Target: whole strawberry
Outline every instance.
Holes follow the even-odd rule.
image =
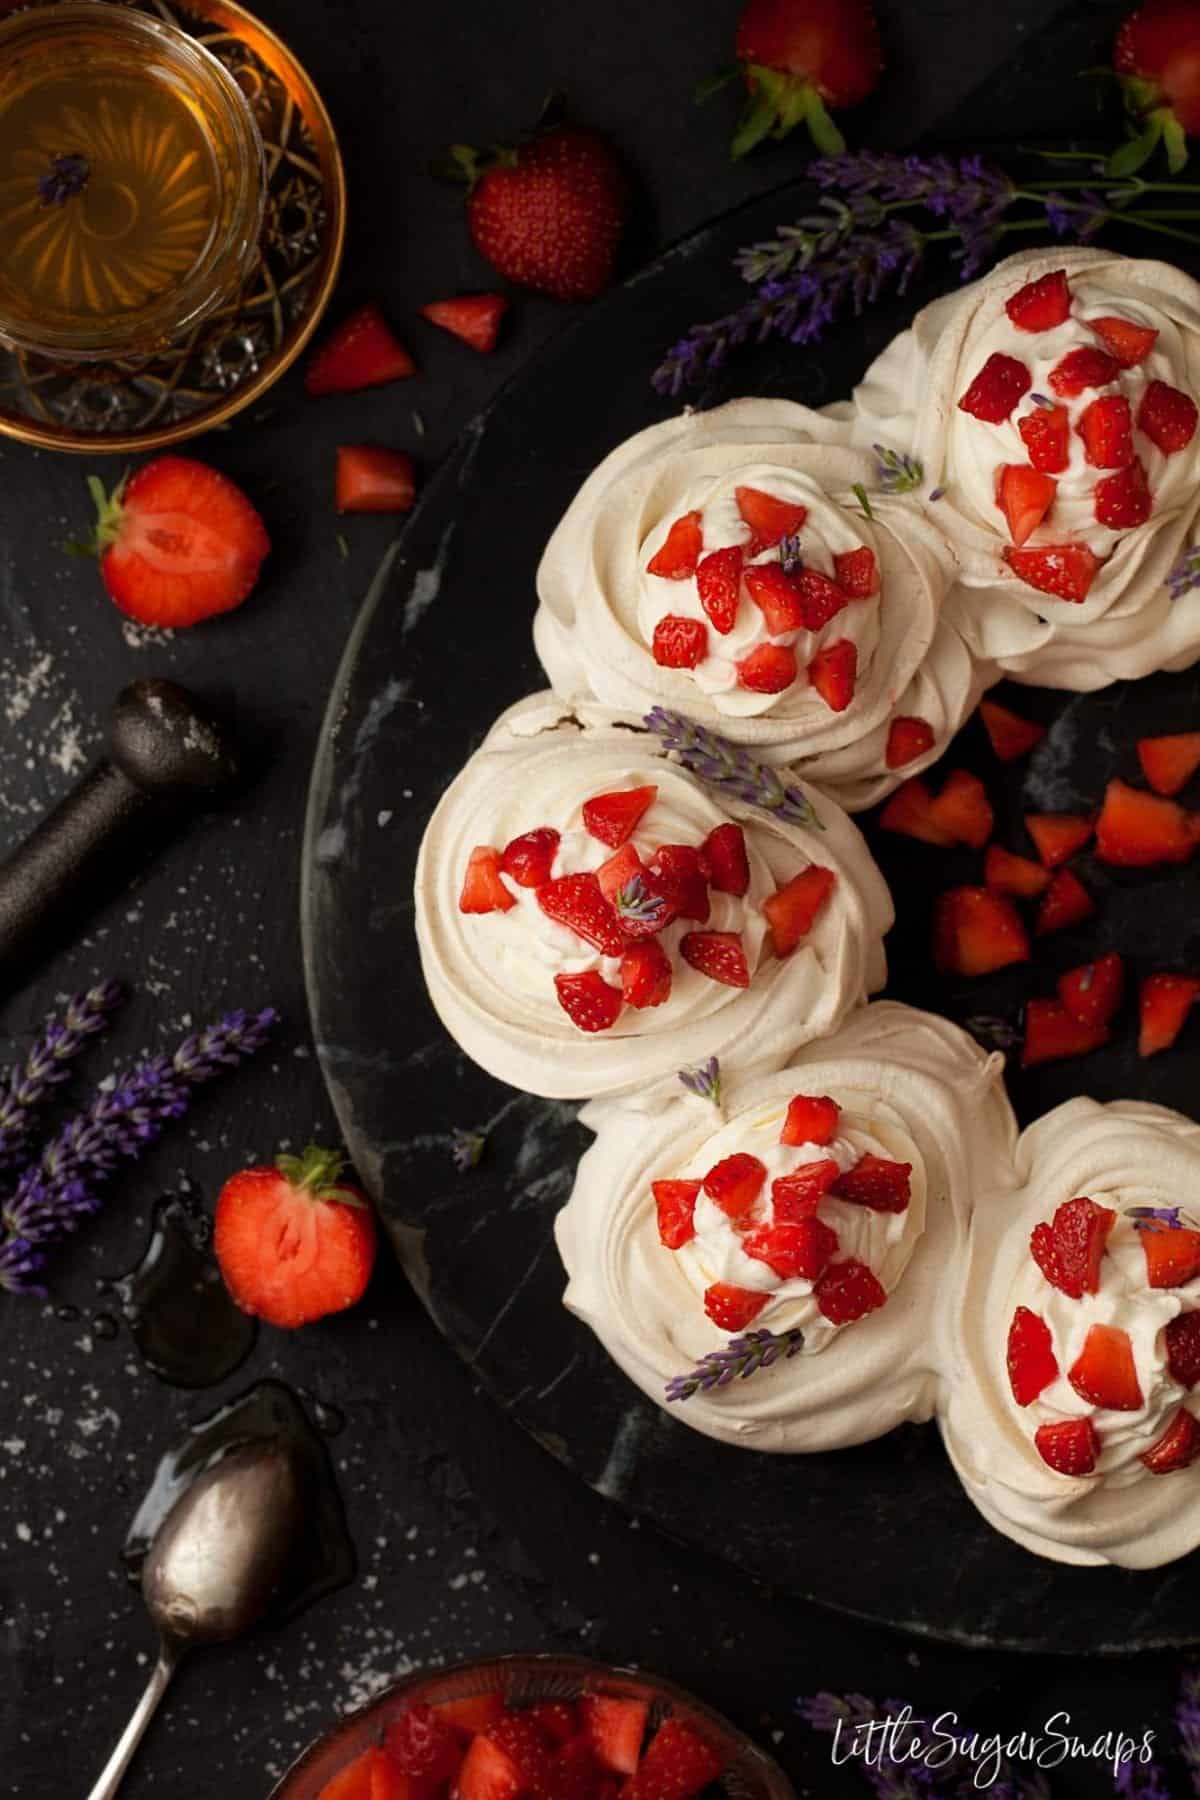
[[[1188,163],[1187,137],[1200,134],[1200,4],[1195,0],[1151,0],[1127,17],[1120,28],[1114,48],[1113,65],[1121,84],[1135,135],[1108,160],[1107,173],[1117,176],[1133,173],[1149,159],[1160,142],[1164,145],[1172,173],[1179,172]]]
[[[798,125],[805,123],[816,146],[824,155],[843,152],[846,142],[830,114],[861,102],[875,89],[883,66],[876,20],[869,0],[746,0],[737,28],[736,55],[750,94],[733,140],[732,153],[738,159],[769,135],[781,139]]]
[[[498,150],[489,161],[467,146],[455,145],[451,153],[458,172],[471,185],[467,205],[469,231],[478,250],[502,276],[516,284],[568,301],[592,299],[609,284],[628,209],[628,191],[623,169],[610,143],[593,130],[560,124],[543,131],[518,148]]]
[[[214,1249],[227,1288],[240,1309],[283,1328],[292,1328],[355,1305],[367,1286],[376,1253],[376,1229],[372,1209],[360,1189],[341,1181],[344,1162],[339,1154],[309,1145],[300,1157],[280,1154],[272,1164],[244,1170],[227,1180],[219,1196],[215,1213]]]

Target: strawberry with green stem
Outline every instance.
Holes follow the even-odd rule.
[[[1122,91],[1133,134],[1109,159],[1105,172],[1111,177],[1126,177],[1143,167],[1161,143],[1172,175],[1177,174],[1188,164],[1187,138],[1200,132],[1200,5],[1194,0],[1149,0],[1123,20],[1114,46],[1113,67]]]
[[[702,84],[696,96],[702,100],[740,74],[749,94],[732,142],[732,156],[738,160],[766,138],[783,139],[799,125],[806,125],[815,147],[826,156],[845,151],[845,140],[831,114],[867,99],[877,84],[883,67],[876,19],[869,0],[746,0],[738,23],[735,67]]]

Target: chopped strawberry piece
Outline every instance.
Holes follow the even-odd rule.
[[[1060,1000],[1070,1015],[1085,1024],[1108,1024],[1119,1008],[1124,994],[1125,976],[1123,959],[1117,952],[1110,952],[1091,962],[1066,972],[1059,977],[1057,985]]]
[[[1034,898],[1043,893],[1051,878],[1050,873],[1043,865],[994,844],[988,846],[985,857],[984,870],[985,885],[992,892],[1023,898]]]
[[[652,639],[652,656],[658,666],[673,668],[694,668],[707,656],[707,629],[702,622],[680,615],[665,615],[655,626]]]
[[[338,445],[336,453],[335,508],[339,514],[372,514],[406,512],[413,506],[415,495],[415,475],[413,461],[408,453],[383,446],[368,444]]]
[[[621,957],[620,970],[623,997],[627,1004],[639,1009],[657,1007],[669,999],[672,986],[672,968],[669,958],[657,939],[651,938],[631,946]]]
[[[1058,1377],[1059,1371],[1053,1348],[1051,1333],[1043,1319],[1028,1308],[1018,1307],[1014,1314],[1007,1342],[1007,1368],[1010,1385],[1016,1404],[1022,1407],[1028,1406]]]
[[[857,647],[851,639],[841,639],[821,648],[808,666],[809,681],[832,711],[836,713],[843,712],[850,705],[855,693],[857,670]]]
[[[769,1298],[768,1294],[745,1289],[729,1283],[714,1283],[706,1291],[704,1297],[704,1309],[711,1321],[724,1331],[735,1332],[745,1329],[763,1309]]]
[[[548,1740],[527,1709],[508,1713],[488,1734],[491,1741],[501,1749],[517,1770],[524,1788],[544,1791],[552,1775],[552,1758]]]
[[[570,973],[558,973],[554,978],[559,1003],[576,1027],[586,1032],[595,1033],[610,1029],[617,1021],[623,1006],[623,993],[605,981],[597,970]]]
[[[1200,1423],[1185,1409],[1180,1409],[1171,1423],[1152,1447],[1141,1455],[1140,1460],[1151,1473],[1164,1474],[1188,1467],[1200,1453]]]
[[[620,956],[628,944],[615,910],[604,897],[595,873],[579,872],[557,878],[543,884],[536,892],[538,904],[546,916],[568,927],[605,956]]]
[[[700,1180],[659,1180],[651,1184],[656,1206],[660,1240],[666,1248],[677,1250],[694,1236],[694,1208],[701,1186]]]
[[[751,1258],[765,1262],[784,1280],[799,1278],[815,1282],[839,1248],[839,1240],[833,1228],[815,1216],[809,1216],[797,1222],[764,1223],[749,1231],[742,1240],[742,1248]]]
[[[1127,400],[1121,395],[1103,395],[1092,401],[1084,411],[1077,428],[1084,445],[1086,461],[1093,467],[1104,469],[1122,469],[1134,460],[1132,413]]]
[[[538,1789],[538,1796],[552,1794],[555,1800],[605,1800],[620,1793],[620,1778],[603,1774],[589,1738],[582,1731],[562,1744],[555,1755],[549,1788]],[[541,1714],[545,1707],[534,1707],[530,1711]]]
[[[763,902],[762,910],[768,922],[775,952],[780,958],[786,957],[808,935],[835,888],[837,878],[835,872],[818,865],[810,865]]]
[[[790,1101],[780,1135],[780,1142],[785,1145],[796,1146],[812,1143],[823,1146],[833,1142],[838,1132],[841,1110],[837,1103],[827,1096],[815,1097],[798,1094]]]
[[[943,893],[936,903],[934,925],[934,957],[937,968],[944,973],[971,976],[983,975],[1030,959],[1030,942],[1019,914],[1009,899],[978,887],[960,886]]]
[[[832,1190],[835,1197],[879,1213],[899,1213],[908,1209],[911,1197],[911,1164],[901,1163],[866,1153],[852,1169],[840,1175]]]
[[[1200,1380],[1200,1311],[1185,1311],[1169,1321],[1163,1331],[1169,1371],[1173,1379],[1186,1389],[1192,1389]]]
[[[774,637],[804,628],[805,622],[804,608],[796,581],[777,562],[749,567],[745,572],[746,589],[751,599],[761,612],[769,634]]]
[[[694,576],[703,549],[702,528],[702,517],[699,511],[690,511],[674,521],[663,544],[647,565],[648,572],[665,579],[683,580]]]
[[[949,775],[933,807],[934,817],[950,834],[954,841],[976,849],[983,848],[992,834],[994,814],[982,782],[975,776],[964,770],[956,770]]]
[[[669,1716],[658,1729],[635,1774],[622,1790],[622,1800],[691,1800],[717,1780],[726,1766],[725,1756],[689,1726]]]
[[[1098,522],[1112,529],[1132,529],[1144,523],[1152,512],[1153,498],[1142,463],[1135,458],[1128,466],[1097,482],[1094,492],[1094,513]]]
[[[487,913],[495,911],[507,911],[518,903],[501,879],[502,861],[500,851],[482,845],[471,852],[459,900],[459,910],[465,913]]]
[[[463,1758],[460,1742],[447,1721],[429,1705],[417,1702],[410,1705],[388,1725],[385,1734],[385,1750],[403,1773],[435,1783],[452,1780],[457,1773]]]
[[[1101,1446],[1099,1436],[1090,1418],[1082,1418],[1041,1425],[1035,1433],[1035,1446],[1043,1461],[1058,1473],[1072,1477],[1082,1477],[1094,1473]]]
[[[726,635],[733,629],[738,611],[742,573],[742,551],[737,545],[713,551],[701,559],[696,570],[697,590],[701,605],[712,626],[719,634]]]
[[[807,568],[798,572],[794,578],[802,609],[803,626],[809,631],[815,633],[820,631],[850,603],[851,594],[818,570]]]
[[[851,551],[836,553],[834,557],[835,580],[838,587],[853,599],[868,598],[878,593],[880,583],[878,566],[874,551],[868,546],[861,546]]]
[[[1091,840],[1095,828],[1093,819],[1082,815],[1053,813],[1055,814],[1026,814],[1025,819],[1026,828],[1033,839],[1043,864],[1050,869],[1059,868]]]
[[[1072,603],[1082,603],[1102,562],[1085,543],[1051,546],[1021,547],[1005,546],[1003,553],[1004,559],[1019,579],[1036,590]]]
[[[1113,1210],[1099,1205],[1085,1195],[1063,1203],[1057,1208],[1052,1221],[1038,1223],[1031,1233],[1030,1252],[1048,1282],[1069,1297],[1077,1299],[1099,1291],[1101,1266],[1107,1243],[1117,1217]]]
[[[633,843],[626,842],[614,855],[606,860],[596,871],[597,880],[604,898],[611,904],[618,893],[634,879],[645,874],[645,866]]]
[[[585,1695],[578,1704],[583,1727],[603,1768],[622,1775],[632,1774],[639,1764],[649,1711],[648,1704],[642,1701],[601,1695]]]
[[[1171,973],[1158,973],[1147,977],[1141,984],[1139,1007],[1140,1013],[1139,1056],[1145,1059],[1172,1047],[1180,1034],[1193,1005],[1200,996],[1200,979]]]
[[[905,781],[893,794],[879,815],[880,828],[942,848],[953,848],[954,838],[937,816],[934,799],[925,782],[915,776]]]
[[[1092,1405],[1106,1410],[1138,1411],[1144,1402],[1130,1339],[1127,1331],[1099,1323],[1090,1325],[1080,1354],[1068,1372],[1068,1380],[1077,1393]]]
[[[502,872],[523,887],[536,888],[551,878],[552,868],[561,835],[552,828],[544,827],[535,829],[511,840],[504,850],[501,860]]]
[[[1092,916],[1096,909],[1094,900],[1072,870],[1063,868],[1055,873],[1040,905],[1035,924],[1035,935],[1040,937],[1072,928]]]
[[[582,817],[585,828],[593,837],[614,848],[620,848],[632,834],[638,823],[657,798],[657,785],[647,785],[631,789],[614,791],[595,796],[583,804]]]
[[[1048,384],[1053,392],[1061,398],[1076,397],[1087,389],[1107,386],[1116,380],[1119,374],[1119,365],[1113,356],[1098,347],[1086,346],[1070,350],[1049,374]]]
[[[748,1153],[739,1152],[722,1159],[709,1170],[703,1181],[704,1192],[732,1219],[743,1219],[752,1211],[766,1179],[766,1167],[758,1158]]]
[[[1051,329],[1065,321],[1070,314],[1071,296],[1065,270],[1056,270],[1027,283],[1006,302],[1006,312],[1013,325],[1025,332],[1036,333]]]
[[[662,874],[655,868],[639,864],[638,875],[644,888],[646,905],[622,910],[619,915],[622,930],[626,938],[636,940],[656,936],[679,917],[681,904],[685,897],[678,883],[671,877]],[[610,866],[605,863],[598,875]]]
[[[1046,726],[1022,718],[989,698],[980,701],[979,712],[995,754],[1003,763],[1016,760],[1031,751],[1046,736]]]
[[[1170,455],[1187,447],[1195,434],[1198,418],[1197,406],[1191,397],[1180,390],[1159,380],[1151,380],[1145,390],[1137,414],[1137,426],[1163,454]]]
[[[517,1768],[504,1750],[489,1737],[480,1735],[472,1740],[461,1768],[455,1790],[456,1800],[512,1800],[527,1790]]]
[[[818,1210],[822,1199],[831,1189],[839,1174],[839,1165],[831,1159],[801,1164],[789,1174],[775,1178],[772,1184],[772,1198],[774,1217],[777,1223],[796,1223],[815,1214]]]
[[[914,716],[897,716],[890,724],[885,753],[886,766],[890,769],[900,768],[914,762],[934,748],[936,741],[935,729],[925,719]]]
[[[1153,1288],[1166,1289],[1184,1286],[1200,1275],[1200,1232],[1192,1229],[1144,1229],[1139,1235],[1145,1255],[1148,1285]]]
[[[1000,353],[992,353],[958,402],[959,408],[984,422],[998,424],[1008,419],[1015,407],[1032,385],[1028,367],[1019,360]]]
[[[429,303],[419,308],[423,317],[459,338],[477,351],[487,353],[494,349],[498,339],[501,321],[509,305],[508,297],[497,292],[458,296],[444,301]]]
[[[732,987],[747,988],[750,984],[750,975],[740,933],[717,931],[696,931],[687,934],[680,940],[679,952],[687,963],[709,978]]]
[[[738,685],[749,691],[770,694],[782,692],[794,682],[798,672],[795,654],[789,646],[767,643],[759,646],[736,664]]]
[[[1140,762],[1147,779],[1157,794],[1171,798],[1182,790],[1200,765],[1200,731],[1146,738],[1138,741],[1137,748]]]
[[[436,1711],[461,1737],[470,1738],[490,1731],[504,1715],[505,1708],[502,1698],[497,1692],[478,1694],[436,1702]]]
[[[581,1727],[578,1713],[574,1703],[564,1700],[537,1702],[527,1709],[529,1716],[553,1744],[564,1745],[579,1736]]]
[[[871,1269],[859,1260],[850,1258],[830,1265],[816,1283],[815,1292],[818,1308],[825,1318],[838,1325],[852,1322],[883,1306],[887,1300],[887,1293]]]
[[[756,554],[777,544],[783,538],[800,530],[807,519],[807,508],[802,504],[786,501],[760,490],[746,486],[735,487],[735,499],[740,516],[752,533],[751,554]]]
[[[369,1748],[350,1764],[322,1786],[317,1800],[373,1800],[372,1791],[375,1776],[380,1766],[388,1762],[384,1752],[377,1748]]]
[[[357,310],[332,331],[312,356],[305,377],[306,391],[312,396],[356,391],[413,375],[417,367],[405,347],[397,340],[376,304],[368,303]]]
[[[1058,1000],[1030,999],[1025,1008],[1025,1033],[1020,1066],[1028,1068],[1089,1053],[1109,1042],[1112,1032],[1104,1024],[1086,1024],[1073,1017]]]
[[[1097,853],[1102,861],[1116,866],[1143,867],[1163,863],[1181,863],[1190,859],[1200,842],[1200,821],[1175,801],[1137,790],[1118,778],[1109,782],[1097,827]]]
[[[1100,337],[1106,348],[1123,370],[1135,367],[1143,361],[1153,348],[1160,333],[1155,329],[1138,325],[1131,320],[1120,316],[1107,316],[1102,318],[1086,320],[1088,328]]]
[[[1052,477],[1026,465],[1010,464],[1001,466],[997,482],[997,504],[1005,514],[1012,543],[1022,546],[1042,522],[1053,505],[1057,491],[1057,481]]]
[[[703,923],[707,921],[711,910],[705,864],[701,849],[692,845],[663,844],[655,851],[650,860],[650,871],[658,877],[672,900],[674,916],[691,919]]]
[[[744,833],[739,825],[729,822],[713,829],[702,844],[701,857],[708,884],[716,891],[743,897],[749,889],[750,873]]]
[[[1046,476],[1063,473],[1070,465],[1070,418],[1065,408],[1057,406],[1035,406],[1031,412],[1022,415],[1017,422],[1018,430],[1033,468]]]

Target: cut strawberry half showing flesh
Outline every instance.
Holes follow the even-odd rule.
[[[728,1332],[740,1332],[760,1314],[770,1297],[765,1293],[748,1290],[729,1283],[715,1283],[707,1289],[704,1296],[704,1309],[711,1321],[721,1329]]]
[[[1003,552],[1004,560],[1022,582],[1039,592],[1073,603],[1083,603],[1102,563],[1085,543],[1051,546],[1006,546]]]
[[[805,623],[804,610],[799,590],[793,578],[776,562],[749,567],[745,572],[745,584],[750,598],[761,612],[769,634],[774,637],[802,629]]]
[[[1035,1434],[1035,1446],[1043,1461],[1059,1474],[1071,1477],[1082,1477],[1094,1473],[1101,1449],[1101,1440],[1090,1418],[1066,1420],[1040,1426]]]
[[[751,532],[751,553],[756,554],[775,545],[802,528],[807,518],[807,508],[802,504],[786,501],[760,490],[747,486],[735,487],[735,500],[740,516]]]
[[[528,1790],[519,1771],[504,1750],[489,1737],[480,1735],[472,1740],[460,1770],[455,1791],[458,1800],[513,1800]]]
[[[621,1791],[621,1800],[689,1800],[707,1790],[722,1775],[727,1759],[716,1747],[679,1719],[668,1717],[658,1728],[637,1770]]]
[[[436,1711],[464,1741],[486,1733],[499,1723],[505,1712],[503,1700],[498,1693],[491,1692],[436,1702]]]
[[[1119,1008],[1124,994],[1125,974],[1123,959],[1117,952],[1110,952],[1093,961],[1068,971],[1059,977],[1057,986],[1060,1000],[1072,1017],[1085,1024],[1108,1024]]]
[[[1022,717],[991,699],[985,699],[980,702],[979,713],[995,754],[1003,763],[1016,760],[1033,750],[1046,735],[1046,727]]]
[[[1200,731],[1145,738],[1138,741],[1137,747],[1140,763],[1148,781],[1157,794],[1167,797],[1177,796],[1200,766]]]
[[[1150,1228],[1139,1233],[1145,1257],[1148,1284],[1151,1288],[1167,1289],[1185,1286],[1200,1275],[1200,1232],[1188,1229],[1165,1228],[1160,1230]]]
[[[550,879],[561,836],[552,828],[540,827],[516,837],[505,847],[501,859],[501,870],[521,887],[536,888]]]
[[[1090,1326],[1080,1354],[1068,1372],[1068,1380],[1077,1393],[1095,1407],[1115,1411],[1138,1411],[1144,1402],[1129,1334],[1121,1329],[1096,1322]]]
[[[840,1172],[838,1163],[830,1158],[816,1162],[804,1163],[786,1175],[775,1178],[772,1183],[772,1200],[774,1217],[777,1223],[795,1223],[812,1216],[818,1211],[822,1200],[832,1187]]]
[[[825,1318],[838,1325],[854,1322],[886,1304],[887,1292],[869,1267],[857,1259],[849,1258],[829,1265],[817,1282],[814,1290],[818,1308]]]
[[[583,824],[590,835],[613,848],[618,848],[624,844],[657,797],[657,785],[648,785],[631,789],[614,791],[595,796],[585,802],[582,809]]]
[[[1154,347],[1159,335],[1156,329],[1139,325],[1127,318],[1114,315],[1086,321],[1088,328],[1098,336],[1122,369],[1129,369],[1141,363]]]
[[[501,322],[509,305],[508,297],[498,292],[459,296],[448,300],[429,303],[419,308],[423,317],[455,336],[477,351],[487,353],[493,350],[498,340]]]
[[[1027,1407],[1058,1378],[1059,1371],[1049,1328],[1041,1317],[1025,1307],[1018,1307],[1014,1314],[1007,1341],[1007,1368],[1011,1391],[1018,1406]]]
[[[702,1182],[704,1193],[732,1219],[743,1219],[752,1211],[765,1182],[767,1171],[760,1159],[748,1153],[739,1152],[722,1159],[709,1170]]]
[[[698,931],[686,934],[680,941],[680,954],[688,964],[710,979],[735,988],[747,988],[750,984],[750,975],[740,932]]]
[[[1096,830],[1099,859],[1113,866],[1146,867],[1161,863],[1182,863],[1190,859],[1200,844],[1200,822],[1175,801],[1138,790],[1118,778],[1109,782]]]
[[[825,907],[836,885],[836,873],[818,865],[811,865],[765,900],[762,909],[768,923],[776,956],[783,958],[790,954],[809,933]]]
[[[749,691],[770,694],[782,693],[796,680],[798,668],[794,652],[789,646],[767,643],[759,646],[736,664],[738,685]]]
[[[1001,467],[997,484],[997,504],[1005,515],[1013,545],[1023,545],[1043,521],[1053,505],[1057,491],[1057,483],[1053,477],[1028,466],[1016,464]]]
[[[699,847],[692,845],[662,844],[650,858],[650,873],[657,876],[672,900],[674,915],[704,923],[708,920],[711,908],[705,862]]]
[[[847,709],[855,695],[857,670],[857,647],[851,639],[841,639],[820,649],[808,666],[808,679],[832,712],[841,713]]]
[[[811,1143],[823,1146],[833,1142],[838,1132],[841,1114],[838,1104],[828,1096],[797,1095],[790,1101],[780,1134],[780,1143],[789,1146],[798,1146]]]
[[[1069,1297],[1079,1299],[1085,1293],[1094,1294],[1099,1291],[1101,1266],[1108,1240],[1116,1220],[1116,1212],[1082,1196],[1063,1203],[1057,1208],[1052,1220],[1035,1226],[1030,1239],[1030,1253],[1050,1284]]]
[[[1021,1058],[1022,1068],[1031,1068],[1048,1062],[1068,1059],[1094,1051],[1110,1042],[1111,1032],[1107,1025],[1083,1023],[1072,1015],[1058,1000],[1035,998],[1027,1003],[1025,1011],[1025,1030]]]
[[[377,445],[341,445],[336,450],[335,505],[338,514],[368,513],[373,514],[404,512],[412,507],[415,497],[415,473],[412,458],[408,453]]]
[[[1200,1455],[1200,1425],[1186,1409],[1180,1409],[1171,1423],[1152,1447],[1141,1455],[1140,1460],[1149,1471],[1156,1474],[1165,1474],[1186,1468]]]
[[[1098,481],[1094,490],[1094,511],[1097,521],[1111,529],[1121,530],[1137,528],[1149,518],[1153,507],[1153,497],[1142,462],[1135,458],[1129,465]]]
[[[737,823],[727,822],[713,829],[704,841],[701,851],[701,859],[708,884],[716,891],[743,897],[748,890],[750,881],[749,862],[743,830]]]
[[[623,993],[605,981],[597,970],[555,974],[554,981],[559,1003],[577,1028],[588,1033],[596,1033],[611,1029],[619,1017],[623,1006]]]
[[[1164,1340],[1167,1353],[1168,1367],[1173,1379],[1186,1389],[1190,1389],[1200,1383],[1200,1311],[1186,1311],[1171,1319],[1164,1329]]]
[[[1032,386],[1029,368],[1018,359],[999,353],[992,353],[957,403],[959,408],[986,423],[1000,424],[1008,419],[1015,407]]]
[[[701,1187],[700,1180],[675,1179],[652,1182],[652,1193],[655,1200],[660,1241],[666,1247],[673,1250],[679,1249],[694,1236],[694,1209]]]
[[[305,376],[305,386],[310,396],[357,391],[414,375],[417,368],[410,354],[394,335],[377,304],[368,303],[357,310],[334,329],[312,356]]]
[[[753,1259],[765,1262],[783,1280],[800,1279],[816,1281],[839,1249],[837,1232],[823,1220],[811,1215],[796,1222],[773,1222],[760,1225],[747,1232],[741,1241],[744,1252]]]
[[[658,666],[672,668],[696,668],[707,655],[707,628],[702,622],[682,615],[666,615],[655,624],[651,646],[652,658]]]
[[[537,1702],[527,1709],[529,1716],[551,1742],[562,1745],[575,1739],[581,1732],[581,1724],[577,1709],[572,1702],[564,1700]]]
[[[1060,869],[1053,876],[1040,904],[1035,924],[1035,935],[1039,937],[1074,928],[1093,915],[1096,909],[1094,900],[1071,869]]]
[[[1138,429],[1153,442],[1162,453],[1168,456],[1184,449],[1189,445],[1196,431],[1198,416],[1197,406],[1191,396],[1162,381],[1152,380],[1147,386],[1140,403],[1137,418]]]
[[[502,861],[500,852],[490,847],[480,846],[471,851],[459,899],[459,911],[470,914],[484,914],[496,911],[507,911],[518,903],[501,878]]]
[[[619,962],[624,1003],[640,1009],[657,1007],[669,1000],[672,987],[672,966],[666,953],[656,938],[650,938],[633,945],[624,952]]]
[[[614,909],[604,897],[595,874],[590,872],[579,872],[560,877],[545,883],[536,891],[538,904],[547,917],[567,927],[586,942],[606,956],[620,956],[628,944]]]
[[[1021,416],[1017,421],[1018,429],[1032,467],[1044,475],[1056,475],[1066,471],[1070,461],[1070,419],[1065,407],[1051,406],[1034,406],[1032,411]]]
[[[1070,350],[1049,374],[1048,385],[1055,394],[1062,398],[1076,397],[1088,389],[1108,386],[1117,379],[1121,368],[1113,356],[1098,347],[1086,346]]]
[[[1091,840],[1095,828],[1093,820],[1082,815],[1053,813],[1055,814],[1026,814],[1025,825],[1036,846],[1043,864],[1049,869],[1055,869],[1065,863]]]
[[[645,866],[635,846],[627,841],[596,870],[597,881],[603,895],[610,904],[614,902],[618,893],[636,878],[645,876]],[[627,935],[633,935],[629,928],[629,921],[624,921],[623,926]]]
[[[963,844],[975,849],[982,849],[990,837],[994,826],[994,814],[983,784],[977,777],[965,770],[955,770],[948,776],[941,793],[933,804],[933,816],[950,834],[954,842]]]
[[[989,891],[1021,898],[1036,898],[1044,892],[1051,879],[1050,873],[1042,864],[1011,852],[1001,846],[993,844],[987,847],[984,865],[984,882]]]
[[[1200,978],[1168,973],[1158,973],[1145,978],[1141,986],[1139,1002],[1140,1019],[1139,1056],[1144,1059],[1171,1048],[1179,1036],[1190,1012],[1200,995]]]
[[[545,1736],[526,1708],[519,1711],[509,1711],[488,1735],[491,1742],[501,1749],[516,1769],[521,1780],[523,1791],[545,1792],[553,1773],[551,1749]]]
[[[944,892],[936,903],[934,923],[934,961],[940,972],[965,976],[979,976],[1030,959],[1030,943],[1023,923],[1011,901],[984,888],[962,886]]]
[[[696,569],[697,590],[701,605],[714,630],[723,635],[730,633],[736,621],[739,604],[742,575],[742,551],[737,545],[714,551],[702,558]]]
[[[889,729],[885,752],[885,764],[890,769],[897,769],[915,762],[935,747],[936,736],[932,725],[924,719],[916,716],[901,716],[892,720]]]
[[[802,570],[793,578],[800,598],[803,625],[809,632],[818,633],[849,604],[851,595],[819,570],[806,568]]]
[[[834,553],[835,580],[838,587],[853,599],[870,598],[878,592],[880,583],[878,564],[874,551],[865,545],[848,552]]]
[[[701,512],[691,511],[673,522],[662,545],[646,566],[649,573],[668,580],[683,580],[694,576],[703,548]]]
[[[1070,315],[1071,295],[1065,270],[1056,270],[1029,282],[1006,302],[1006,312],[1013,325],[1024,332],[1037,333],[1052,329],[1066,320]]]
[[[954,836],[938,818],[934,798],[926,783],[914,776],[900,785],[879,815],[880,828],[941,848],[953,848]]]
[[[865,1153],[854,1167],[840,1175],[832,1190],[835,1197],[880,1213],[899,1213],[908,1209],[911,1197],[911,1165]]]
[[[1132,414],[1127,400],[1122,395],[1103,395],[1091,402],[1082,414],[1077,430],[1083,442],[1086,461],[1093,467],[1101,469],[1122,469],[1132,462],[1134,457]]]

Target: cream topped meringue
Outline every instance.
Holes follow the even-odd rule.
[[[769,760],[790,762],[853,811],[873,804],[938,755],[978,700],[988,673],[975,668],[944,599],[954,568],[943,537],[916,497],[870,493],[868,519],[854,496],[855,485],[878,490],[879,471],[873,456],[847,449],[850,425],[784,400],[746,399],[650,427],[617,448],[586,481],[550,540],[539,569],[535,645],[555,692],[569,702],[588,698],[641,717],[656,702],[676,707]],[[792,574],[811,571],[820,592],[803,625],[753,598],[757,571],[778,573],[783,559]],[[656,658],[656,634],[667,621],[683,621],[704,649],[691,666],[666,666]],[[675,579],[655,572],[679,520],[695,520],[694,571]],[[913,717],[929,725],[929,746],[907,761],[888,766],[892,721]],[[725,552],[726,612],[701,597],[706,569],[719,570]],[[817,672],[830,654],[850,671],[850,699]],[[750,672],[764,655],[783,659],[783,671]],[[857,594],[831,611],[839,581]]]
[[[886,979],[882,939],[893,918],[890,896],[856,827],[827,796],[810,794],[820,826],[794,825],[706,786],[664,752],[657,738],[592,705],[568,709],[553,694],[532,696],[503,714],[436,808],[421,846],[415,883],[417,932],[428,989],[443,1022],[465,1051],[495,1076],[533,1093],[558,1098],[628,1093],[653,1106],[655,1084],[709,1055],[735,1054],[749,1067],[780,1062],[797,1042],[829,1032]],[[640,942],[661,943],[670,967],[670,993],[660,1002],[621,1004],[624,952],[611,905],[599,945],[547,912],[547,888],[524,889],[499,869],[499,852],[530,831],[557,833],[550,879],[577,876],[589,887],[615,853],[612,843],[595,842],[582,821],[585,801],[644,787],[655,789],[653,803],[638,821],[625,850],[653,890],[652,863],[663,845],[700,846],[718,827],[736,825],[746,856],[744,892],[724,891],[715,881],[708,893],[709,918],[677,917]],[[813,868],[827,871],[825,893],[810,929],[788,954],[780,955],[763,909],[779,889]],[[464,880],[479,847],[493,860],[496,905],[483,912],[463,911]],[[603,1029],[581,1028],[567,1005],[576,985],[589,983],[616,1015]],[[726,937],[738,939],[746,980],[741,986],[704,972],[706,948],[723,957]],[[633,888],[620,902],[656,906],[655,895]],[[696,945],[714,933],[721,943]]]

